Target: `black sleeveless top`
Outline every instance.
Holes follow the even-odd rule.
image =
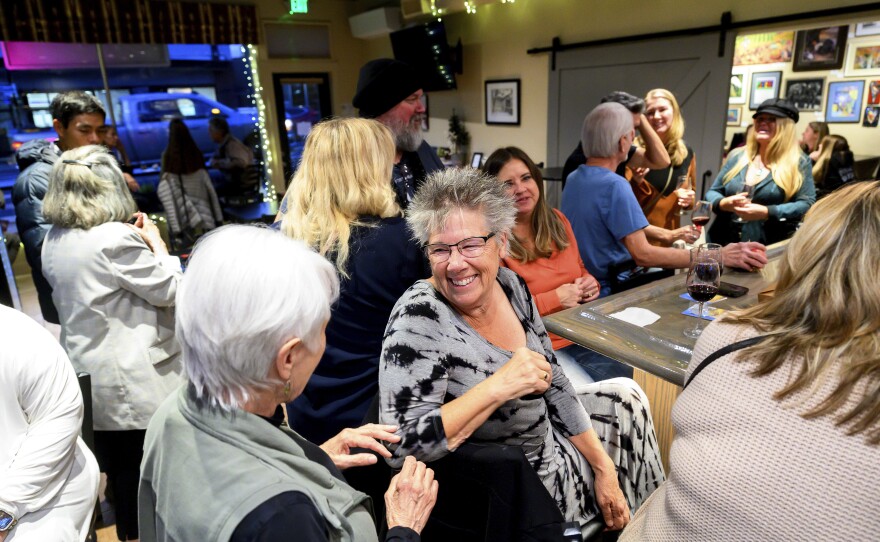
[[[645,178],[658,192],[663,191],[662,196],[664,197],[669,195],[676,190],[677,178],[682,175],[686,175],[694,158],[694,150],[688,146],[687,149],[687,154],[681,165],[672,168],[672,173],[670,178],[670,167],[662,169],[649,171]]]

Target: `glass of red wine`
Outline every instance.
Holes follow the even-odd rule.
[[[721,269],[720,261],[710,257],[711,251],[696,249],[691,250],[691,260],[686,282],[688,293],[692,299],[698,302],[697,319],[693,329],[688,329],[683,332],[685,336],[694,339],[698,338],[702,332],[701,322],[704,303],[710,300],[717,294],[720,285]]]
[[[698,229],[701,233],[703,227],[707,225],[710,219],[711,213],[711,203],[707,201],[702,200],[695,202],[691,217],[692,222]]]
[[[744,184],[742,188],[742,192],[744,196],[745,200],[744,206],[750,204],[754,194],[755,190],[755,185],[751,184]],[[738,223],[742,223],[747,222],[738,216],[732,221]]]

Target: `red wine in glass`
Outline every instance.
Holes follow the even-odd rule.
[[[695,285],[690,285],[687,289],[690,296],[693,300],[702,303],[704,303],[712,299],[718,292],[718,287],[702,284],[697,284]]]
[[[721,267],[720,260],[710,257],[710,251],[696,247],[690,252],[691,260],[686,283],[686,287],[690,297],[698,303],[697,318],[696,323],[693,329],[684,330],[684,335],[695,340],[702,332],[700,325],[700,319],[702,319],[704,303],[712,299],[717,293],[720,286]]]
[[[693,217],[692,220],[693,224],[699,227],[702,227],[708,224],[709,220],[710,220],[709,217],[704,216],[700,216],[698,217]]]

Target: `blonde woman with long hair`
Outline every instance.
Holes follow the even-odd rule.
[[[756,241],[768,245],[791,237],[804,215],[816,199],[810,158],[798,148],[795,125],[799,118],[798,110],[788,101],[783,99],[771,99],[762,103],[753,116],[755,128],[750,132],[745,146],[731,152],[705,197],[711,204],[716,217],[708,232],[710,242],[724,244],[739,241]],[[744,222],[734,222],[735,217],[741,218]],[[748,189],[755,190],[750,199]]]
[[[633,172],[631,186],[650,224],[662,228],[673,230],[680,228],[680,219],[679,210],[691,208],[695,199],[696,173],[696,159],[693,149],[687,146],[683,138],[685,126],[677,100],[669,90],[657,88],[648,92],[645,98],[646,108],[645,115],[649,123],[661,140],[670,158],[671,166],[661,169],[636,168]],[[684,175],[689,180],[685,186],[678,188],[678,179]],[[639,145],[644,147],[645,143],[639,138]]]
[[[308,135],[300,164],[281,207],[281,231],[291,238],[302,240],[334,264],[341,279],[339,301],[333,306],[332,317],[326,329],[327,345],[319,365],[300,396],[288,405],[288,415],[298,432],[313,442],[324,442],[345,428],[360,426],[378,389],[378,366],[384,330],[395,301],[417,280],[426,277],[431,273],[420,247],[411,239],[390,182],[395,149],[391,132],[377,121],[366,119],[333,119],[317,124]]]
[[[675,435],[669,478],[637,513],[619,540],[698,540],[707,542],[737,540],[876,540],[880,519],[876,512],[880,466],[880,292],[875,285],[880,263],[880,181],[849,184],[814,205],[781,258],[775,296],[753,307],[726,315],[706,328],[695,347],[684,388],[675,405]]]
[[[845,138],[837,135],[828,135],[823,138],[818,147],[818,155],[812,170],[818,199],[825,196],[844,184],[854,180],[854,157]]]

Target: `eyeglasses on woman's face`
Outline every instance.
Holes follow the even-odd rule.
[[[455,244],[434,243],[425,246],[425,251],[429,259],[433,263],[441,263],[446,261],[450,258],[453,248],[457,248],[460,254],[466,258],[475,258],[480,256],[485,252],[488,240],[495,236],[495,231],[485,236],[471,237],[463,239]]]

